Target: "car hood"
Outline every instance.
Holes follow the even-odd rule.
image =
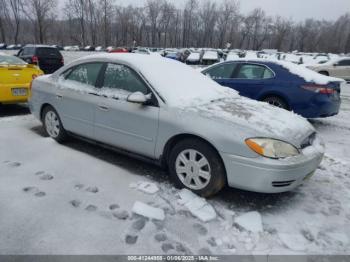
[[[239,96],[237,96],[213,101],[205,104],[188,107],[187,110],[194,112],[205,118],[209,118],[214,121],[223,121],[234,127],[238,126],[246,130],[248,135],[255,137],[265,137],[283,140],[292,144],[297,147],[300,147],[301,145],[315,130],[311,124],[307,120],[292,112],[272,106],[266,103],[253,100]]]

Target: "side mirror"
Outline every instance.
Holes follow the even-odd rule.
[[[127,97],[127,101],[132,103],[145,104],[150,98],[142,93],[138,91],[133,93],[132,93]]]
[[[336,67],[340,64],[337,63],[334,63],[333,66]]]

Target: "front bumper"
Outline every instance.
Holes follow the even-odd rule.
[[[221,153],[222,158],[226,169],[228,185],[231,187],[257,192],[266,193],[278,193],[292,190],[302,183],[305,179],[312,175],[319,165],[322,160],[324,153],[324,147],[322,141],[317,137],[312,145],[303,149],[300,155],[284,159],[271,159],[259,156],[255,158],[249,158],[233,155]]]

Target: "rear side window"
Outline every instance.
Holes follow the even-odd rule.
[[[131,93],[138,91],[144,93],[142,94],[147,94],[148,90],[146,85],[134,71],[128,67],[123,65],[118,64],[108,63],[105,73],[104,77],[103,88],[109,88],[121,90]]]
[[[66,74],[64,73],[66,80],[69,80],[77,82],[88,85],[95,86],[100,71],[103,65],[103,63],[85,63],[87,64],[82,64],[77,66],[71,71]]]
[[[34,47],[25,47],[20,55],[33,55],[34,53]]]
[[[338,65],[341,66],[350,66],[350,59],[348,60],[343,60],[339,61]]]
[[[232,78],[232,75],[237,65],[236,63],[228,63],[226,64],[220,65],[206,71],[205,74],[212,78],[213,79],[225,79]]]
[[[243,64],[240,69],[236,77],[236,78],[243,79],[265,79],[272,78],[274,75],[272,71],[266,67],[261,65],[251,64]]]
[[[38,56],[45,57],[61,57],[61,55],[59,51],[57,50],[59,49],[53,48],[37,48],[36,53]]]

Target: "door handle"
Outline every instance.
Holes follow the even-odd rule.
[[[109,111],[109,108],[107,106],[103,105],[98,105],[98,108],[103,111]]]
[[[58,99],[62,99],[64,97],[60,94],[56,94],[56,98]]]

